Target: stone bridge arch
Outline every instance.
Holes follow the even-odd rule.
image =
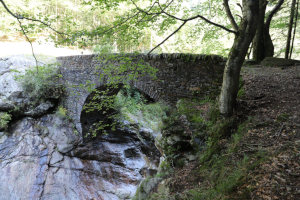
[[[107,85],[96,86],[94,91],[91,92],[87,97],[82,107],[82,110],[80,116],[80,122],[83,136],[84,135],[85,135],[93,125],[95,123],[102,121],[102,123],[107,124],[112,124],[113,120],[112,120],[108,117],[117,112],[117,111],[112,108],[109,108],[105,107],[100,110],[96,109],[88,111],[85,107],[85,106],[95,102],[98,102],[102,100],[100,100],[95,98],[97,94],[101,95],[101,92],[104,91],[108,90],[109,92],[105,94],[112,97],[113,97],[119,93],[119,92],[124,86],[123,84],[119,84],[117,88],[109,89]],[[142,95],[150,102],[156,101],[154,93],[152,93],[144,87],[136,88],[138,87],[131,86],[131,89],[137,90]],[[105,113],[104,114],[101,112],[105,111]]]
[[[142,54],[138,55],[132,55],[128,54],[128,56],[135,57],[142,59],[151,66],[157,68],[157,80],[147,76],[142,77],[131,84],[133,86],[147,95],[156,101],[160,100],[172,105],[176,103],[179,98],[190,98],[196,95],[206,95],[213,91],[218,90],[222,81],[223,72],[226,60],[222,57],[215,55],[172,54],[146,55]],[[63,102],[64,107],[67,109],[69,115],[74,122],[77,130],[82,134],[81,117],[83,106],[91,93],[91,91],[82,88],[87,82],[91,84],[91,89],[105,87],[107,77],[101,80],[105,81],[99,81],[99,73],[101,73],[101,67],[108,63],[100,59],[98,55],[81,55],[77,56],[58,57],[57,60],[60,65],[60,69],[62,76],[61,81],[66,87],[66,95]],[[115,63],[116,68],[119,63]]]

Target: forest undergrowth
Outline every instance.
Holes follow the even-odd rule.
[[[198,153],[198,159],[185,165],[173,168],[171,174],[165,177],[164,185],[168,188],[158,186],[155,193],[151,195],[150,199],[227,199],[262,199],[267,200],[280,199],[300,199],[300,184],[299,180],[300,172],[300,101],[300,66],[282,67],[275,67],[256,66],[243,68],[241,87],[239,93],[237,110],[233,118],[225,120],[220,118],[211,123],[211,118],[203,118],[208,123],[207,130],[208,135],[205,148]],[[200,106],[191,105],[207,113],[211,112],[210,103],[202,104]]]

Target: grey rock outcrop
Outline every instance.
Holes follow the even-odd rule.
[[[35,60],[27,58],[23,56],[13,56],[8,58],[0,58],[0,111],[8,112],[12,112],[18,115],[34,117],[40,116],[46,113],[49,109],[53,108],[54,104],[48,101],[37,105],[31,105],[31,101],[28,96],[23,90],[21,84],[16,80],[18,76],[23,75],[27,69],[35,65]]]
[[[0,110],[3,111],[8,111],[14,109],[15,105],[19,105],[27,99],[24,97],[22,88],[20,84],[15,80],[15,76],[26,73],[25,72],[25,70],[34,65],[34,62],[32,61],[19,56],[13,56],[15,57],[5,58],[0,58],[0,87],[1,85],[0,94]]]
[[[74,134],[72,125],[66,120],[52,114],[36,119],[27,117],[13,124],[9,132],[0,134],[0,200],[29,199],[47,199],[51,200],[78,199],[100,199],[109,200],[130,199],[135,193],[138,185],[143,178],[145,170],[157,166],[147,159],[145,148],[135,132],[113,132],[108,135],[104,135],[85,143],[81,143],[81,136]]]

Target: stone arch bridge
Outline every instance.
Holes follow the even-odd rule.
[[[217,89],[221,85],[223,72],[226,60],[222,57],[214,55],[175,54],[170,54],[148,55],[141,54],[137,55],[127,55],[131,57],[142,59],[153,67],[157,68],[157,80],[146,75],[136,80],[132,83],[133,86],[156,101],[160,100],[170,104],[175,104],[178,99],[183,98],[190,98],[195,95],[205,95],[212,91],[211,89]],[[77,56],[58,57],[57,60],[60,65],[60,69],[62,76],[61,81],[66,87],[66,95],[63,103],[75,125],[78,131],[82,133],[81,116],[83,107],[91,92],[79,86],[88,82],[92,84],[93,89],[100,89],[105,87],[106,81],[99,81],[99,76],[101,73],[101,68],[107,63],[104,58],[100,59],[98,55],[79,55]],[[118,67],[118,63],[114,63],[115,67]],[[108,76],[100,80],[107,80]]]

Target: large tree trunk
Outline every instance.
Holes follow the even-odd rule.
[[[259,12],[258,25],[254,39],[253,44],[253,60],[259,63],[261,61],[266,57],[273,57],[274,55],[274,47],[270,34],[270,25],[272,18],[280,9],[284,1],[285,0],[278,0],[278,1],[275,7],[268,13],[267,18],[266,16],[266,10],[268,2],[269,1],[263,0],[259,0]]]
[[[262,60],[266,57],[273,57],[274,55],[274,45],[270,35],[270,34],[269,30],[270,32],[269,26],[268,28],[265,24],[264,31],[264,58],[263,56]]]
[[[256,31],[256,25],[258,18],[259,7],[258,0],[243,0],[243,17],[239,27],[238,33],[236,34],[233,46],[232,47],[225,68],[223,78],[223,82],[220,96],[219,101],[219,107],[221,114],[228,117],[232,115],[234,107],[235,106],[239,83],[240,70],[243,63],[248,50],[249,46],[252,41]]]
[[[257,62],[258,63],[264,59],[265,57],[265,42],[264,38],[265,34],[265,22],[264,24],[265,15],[267,4],[266,0],[259,0],[259,14],[257,23],[257,27],[255,35],[253,42],[253,60]]]
[[[290,19],[288,31],[287,41],[286,43],[285,58],[287,59],[289,58],[290,48],[291,38],[293,26],[294,14],[296,2],[296,0],[294,0],[292,1],[291,10]]]
[[[261,29],[261,27],[257,28],[260,29],[260,30],[256,32],[253,42],[253,60],[258,63],[262,61],[264,58],[269,57],[273,57],[274,55],[274,45],[270,35],[269,28],[266,27],[264,23]],[[260,25],[261,24],[257,25],[260,26]]]

